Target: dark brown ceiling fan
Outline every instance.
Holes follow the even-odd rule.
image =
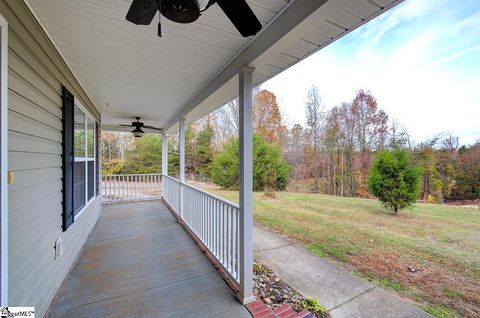
[[[211,6],[217,3],[222,10],[241,34],[242,36],[246,37],[254,35],[261,30],[262,26],[260,22],[250,7],[245,0],[133,0],[130,8],[127,14],[126,19],[131,22],[138,25],[149,25],[158,11],[164,16],[170,20],[180,23],[190,23],[196,21],[203,11],[207,10]],[[158,35],[161,36],[161,25],[159,22],[158,31]]]
[[[142,137],[145,132],[142,128],[150,129],[153,130],[162,131],[162,129],[155,127],[147,125],[143,125],[145,124],[142,122],[140,122],[141,117],[135,117],[136,121],[137,122],[132,122],[131,125],[127,125],[121,124],[117,126],[122,127],[133,127],[135,128],[132,132],[135,137],[138,138]]]

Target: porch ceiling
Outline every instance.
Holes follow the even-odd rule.
[[[155,21],[149,26],[137,26],[125,21],[125,15],[132,0],[24,0],[29,2],[35,13],[94,102],[102,113],[102,124],[104,128],[113,128],[118,124],[129,124],[135,116],[141,116],[146,124],[174,131],[176,121],[182,116],[190,123],[237,96],[236,74],[243,64],[255,67],[254,84],[260,84],[402,1],[402,0],[254,0],[248,1],[265,28],[254,38],[242,38],[216,4],[206,11],[196,23],[184,25],[162,19],[163,38],[157,38]]]

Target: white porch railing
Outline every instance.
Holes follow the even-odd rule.
[[[133,201],[138,201],[160,199],[161,197],[161,174],[129,174],[127,175],[103,175],[101,187],[102,199],[104,203],[113,203]]]
[[[240,283],[239,266],[239,248],[240,244],[239,227],[239,206],[229,201],[209,193],[187,184],[181,184],[179,180],[164,175],[163,190],[164,199],[178,214],[189,228],[208,249],[221,265],[226,272],[238,283]],[[180,211],[180,198],[183,197],[183,211]],[[181,186],[184,195],[180,196]]]
[[[180,184],[179,180],[167,175],[163,175],[163,197],[166,202],[178,213],[179,210],[180,212]]]

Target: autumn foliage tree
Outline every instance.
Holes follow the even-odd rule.
[[[386,143],[388,131],[388,115],[383,111],[378,109],[377,102],[373,95],[369,91],[359,90],[356,95],[352,103],[352,112],[356,118],[356,137],[360,154],[359,188],[360,195],[365,189],[365,181],[371,161],[371,155],[375,149],[382,149]]]
[[[465,200],[480,200],[480,141],[477,141],[475,144],[469,147],[461,146],[458,152],[459,156],[456,162],[456,181],[452,191],[452,196],[458,199]]]
[[[254,96],[253,107],[253,127],[255,131],[263,136],[268,143],[279,143],[281,139],[286,133],[286,128],[282,121],[281,113],[275,95],[271,92],[267,90],[262,90]]]

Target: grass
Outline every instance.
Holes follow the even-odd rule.
[[[302,308],[316,314],[321,314],[325,313],[325,311],[324,307],[319,304],[318,300],[314,298],[308,297],[302,303]]]
[[[316,255],[336,260],[346,268],[363,276],[379,286],[392,290],[416,301],[428,312],[438,317],[454,317],[458,314],[465,316],[480,316],[480,211],[475,208],[466,208],[437,205],[417,204],[414,208],[402,211],[398,217],[392,215],[375,200],[337,197],[314,194],[307,194],[280,192],[275,199],[265,199],[262,193],[254,193],[254,219],[256,223],[281,233],[295,240]],[[210,186],[207,190],[234,202],[238,202],[238,192],[215,189]]]
[[[431,305],[424,307],[425,311],[436,317],[443,318],[457,318],[461,317],[458,313],[453,310],[448,308]]]

